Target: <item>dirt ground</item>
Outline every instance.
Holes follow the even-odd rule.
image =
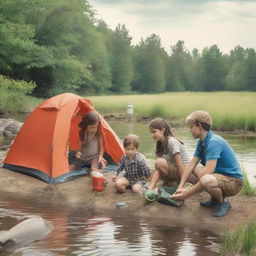
[[[0,191],[1,195],[8,195],[8,197],[15,197],[16,199],[33,202],[34,200],[47,203],[47,206],[59,204],[71,208],[99,209],[116,214],[122,215],[126,217],[132,218],[132,216],[140,216],[150,221],[156,225],[160,225],[176,227],[188,227],[197,230],[203,230],[210,231],[215,234],[221,236],[228,230],[234,230],[241,224],[247,223],[256,220],[256,197],[250,197],[239,195],[230,198],[232,208],[226,216],[218,218],[212,216],[212,209],[207,209],[199,206],[199,202],[208,198],[206,193],[197,194],[186,200],[184,206],[179,208],[161,204],[157,202],[149,203],[144,198],[129,191],[124,194],[116,193],[110,174],[106,174],[108,184],[103,192],[92,191],[92,185],[89,177],[84,177],[56,185],[50,185],[28,176],[0,168]],[[119,202],[124,202],[125,206],[120,207],[116,205]]]

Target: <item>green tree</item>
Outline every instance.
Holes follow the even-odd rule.
[[[191,86],[191,84],[189,74],[190,69],[191,71],[192,65],[192,58],[189,52],[185,49],[184,42],[184,41],[179,40],[175,45],[171,46],[171,56],[170,56],[167,64],[167,68],[166,75],[167,83],[166,87],[167,91],[179,91],[188,90]]]
[[[1,40],[0,49],[0,55],[1,59],[0,63],[1,73],[16,79],[32,80],[36,82],[37,86],[34,91],[35,95],[43,97],[50,96],[60,92],[84,90],[86,92],[102,92],[108,89],[111,85],[111,77],[108,53],[106,48],[102,39],[102,34],[96,31],[95,22],[91,8],[86,0],[58,0],[54,1],[44,0],[28,0],[24,1],[14,0],[2,0],[0,7],[0,36]]]
[[[96,31],[93,23],[92,12],[87,1],[79,0],[58,0],[49,4],[49,1],[45,0],[41,14],[39,19],[32,19],[31,22],[34,22],[37,28],[37,35],[38,42],[51,48],[55,58],[55,63],[51,67],[45,68],[43,74],[41,72],[41,70],[33,70],[32,75],[38,82],[38,88],[35,90],[38,94],[51,95],[65,91],[76,91],[80,90],[84,93],[100,92],[104,91],[111,86],[109,64],[107,58],[107,51],[101,39],[101,34]],[[46,75],[50,83],[46,84],[44,78],[39,74]]]
[[[133,66],[131,48],[131,38],[125,26],[119,24],[116,28],[112,36],[112,53],[111,51],[112,56],[111,60],[112,78],[112,84],[111,91],[117,93],[128,93],[131,89],[131,84],[133,76]]]
[[[166,80],[165,79],[165,67],[167,59],[167,54],[161,46],[161,41],[159,36],[153,34],[144,40],[141,40],[140,44],[135,48],[134,59],[135,70],[136,70],[135,78],[133,82],[133,90],[136,91],[145,93],[148,92],[152,93],[155,92],[163,92],[165,89]]]
[[[246,57],[244,65],[245,67],[245,75],[246,85],[246,89],[252,91],[256,91],[256,54],[255,50],[253,48],[249,48],[247,49],[246,50]]]
[[[38,45],[35,39],[35,28],[31,25],[25,23],[24,18],[18,11],[17,7],[21,8],[26,7],[26,5],[22,6],[23,1],[15,1],[2,0],[0,7],[0,68],[1,74],[6,75],[12,78],[16,79],[20,79],[29,80],[28,74],[28,70],[35,67],[39,68],[46,65],[50,65],[53,61],[53,57],[50,50],[43,46]]]
[[[217,45],[214,45],[209,48],[205,48],[202,53],[202,57],[200,59],[198,67],[198,80],[199,88],[204,91],[214,91],[223,90],[224,88],[224,80],[226,76],[227,71],[227,67],[222,54]]]
[[[194,48],[192,51],[192,62],[188,71],[190,81],[191,85],[189,89],[189,90],[194,91],[198,91],[203,90],[200,88],[200,84],[198,83],[200,75],[199,73],[200,69],[200,63],[201,55],[198,49]]]
[[[246,51],[240,46],[236,46],[235,48],[230,51],[229,62],[229,70],[226,77],[226,87],[224,87],[228,90],[232,90],[236,91],[240,90],[244,90],[246,89],[245,70],[245,63]]]

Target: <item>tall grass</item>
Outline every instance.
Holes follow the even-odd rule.
[[[145,116],[150,117],[161,116],[172,121],[183,121],[188,114],[196,110],[205,110],[210,112],[213,118],[214,128],[219,129],[226,130],[243,129],[252,131],[256,131],[256,109],[255,105],[256,101],[256,93],[252,92],[215,92],[211,93],[197,92],[179,92],[175,93],[168,93],[153,95],[129,95],[107,96],[99,96],[89,97],[97,110],[104,114],[126,114],[127,106],[130,101],[134,106],[134,113],[136,117],[140,117]]]
[[[256,222],[255,222],[245,225],[241,225],[236,231],[232,232],[227,232],[224,236],[222,240],[222,244],[221,255],[230,256],[245,255],[252,256],[256,255]]]
[[[241,191],[241,194],[249,196],[256,196],[256,187],[250,183],[249,178],[248,180],[248,176],[244,170],[242,170],[243,176],[244,177],[243,184]]]

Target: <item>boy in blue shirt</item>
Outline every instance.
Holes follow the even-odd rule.
[[[203,191],[205,191],[211,195],[211,200],[206,202],[200,202],[200,205],[204,207],[216,207],[213,213],[214,217],[221,217],[226,215],[231,206],[230,202],[228,201],[226,197],[235,195],[240,191],[243,183],[243,178],[239,164],[233,151],[229,144],[222,137],[215,134],[211,131],[212,120],[210,114],[205,111],[194,111],[186,119],[186,121],[194,138],[199,138],[194,156],[189,164],[184,171],[176,195],[172,196],[172,198],[179,199],[185,199],[194,194]],[[198,181],[189,191],[184,188],[185,183],[192,172],[197,176]],[[204,167],[202,168],[196,168],[199,160]]]

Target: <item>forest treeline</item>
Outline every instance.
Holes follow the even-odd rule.
[[[68,91],[83,94],[115,94],[138,93],[156,93],[172,91],[219,91],[223,90],[242,91],[256,91],[256,54],[255,49],[236,46],[228,54],[224,54],[217,45],[204,48],[201,52],[197,49],[187,50],[183,41],[179,41],[170,47],[169,53],[162,47],[160,37],[153,34],[142,40],[136,45],[132,45],[129,33],[125,26],[120,24],[113,30],[102,20],[96,20],[93,8],[87,0],[0,0],[0,81],[12,80],[9,86],[18,79],[29,83],[29,90],[33,89],[33,95],[39,97],[47,97]]]

